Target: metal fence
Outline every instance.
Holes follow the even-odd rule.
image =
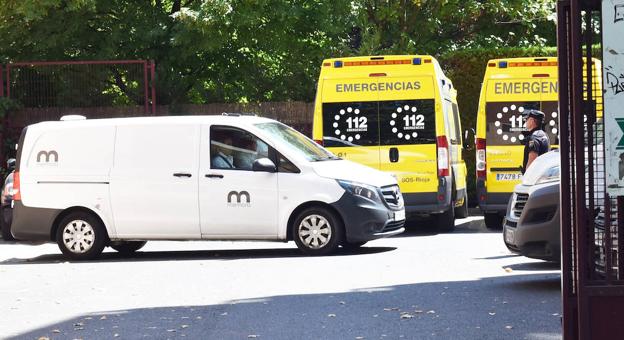
[[[592,55],[594,44],[602,42],[595,40],[595,32],[601,30],[600,17],[601,1],[561,0],[557,3],[558,21],[558,52],[559,56],[561,159],[561,229],[562,263],[563,332],[565,340],[580,339],[621,339],[624,333],[624,325],[621,321],[624,316],[624,273],[618,269],[624,261],[622,245],[618,243],[624,231],[624,201],[622,197],[615,198],[607,196],[605,177],[605,140],[604,127],[606,123],[597,110],[602,103],[602,93],[596,90],[597,82],[588,82],[584,85],[583,79],[594,79],[595,71],[591,66],[592,57],[602,57]]]
[[[122,60],[120,61],[65,61],[43,62],[17,62],[0,66],[0,98],[4,98],[0,108],[3,114],[2,119],[2,127],[0,139],[4,145],[0,150],[0,160],[4,160],[13,150],[9,146],[15,143],[22,128],[27,125],[45,120],[56,119],[65,114],[81,114],[91,118],[145,115],[154,115],[156,110],[155,91],[155,65],[153,61],[139,60]]]

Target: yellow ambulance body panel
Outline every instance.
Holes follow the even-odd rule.
[[[314,115],[313,138],[340,157],[391,173],[397,178],[405,200],[407,213],[415,214],[441,214],[447,217],[456,209],[461,216],[467,206],[466,193],[466,168],[461,153],[463,147],[455,89],[433,57],[424,55],[404,55],[400,56],[374,56],[327,59],[323,62],[318,84]]]
[[[476,130],[477,158],[476,170],[478,203],[485,216],[486,225],[490,228],[501,228],[508,201],[516,185],[520,183],[522,176],[520,168],[524,158],[524,142],[526,130],[522,116],[523,111],[529,109],[537,109],[545,113],[543,129],[550,138],[551,147],[557,147],[559,140],[558,95],[559,91],[557,57],[538,58],[534,57],[497,59],[488,61],[480,95]],[[595,93],[600,93],[600,62],[594,59],[594,85]],[[601,111],[601,102],[598,109]]]

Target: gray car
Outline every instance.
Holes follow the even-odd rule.
[[[516,186],[508,205],[503,227],[504,242],[510,251],[527,257],[556,262],[560,262],[560,212],[559,208],[560,178],[560,155],[558,150],[554,150],[537,158],[523,177],[522,183]]]

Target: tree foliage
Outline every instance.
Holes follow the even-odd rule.
[[[523,46],[554,44],[555,31],[552,19],[555,0],[262,0],[162,0],[140,1],[116,0],[0,0],[0,62],[34,60],[96,60],[151,59],[157,64],[157,101],[161,104],[300,100],[309,101],[314,99],[316,81],[322,58],[351,55],[425,53],[437,55],[470,47]]]

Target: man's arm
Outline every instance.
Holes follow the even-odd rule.
[[[530,151],[528,154],[527,164],[526,165],[525,172],[528,170],[532,163],[538,156],[538,152],[534,151]]]

